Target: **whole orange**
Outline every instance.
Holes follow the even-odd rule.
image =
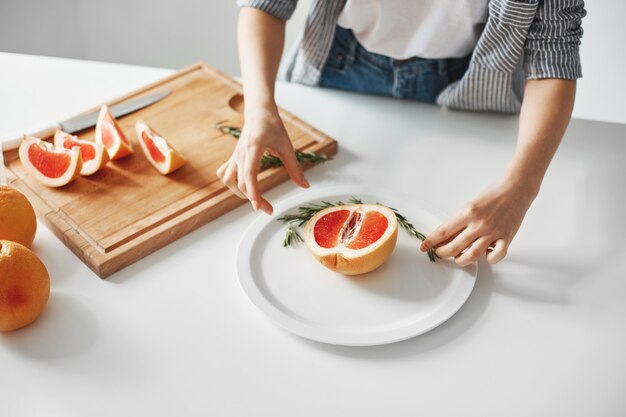
[[[13,241],[28,247],[31,246],[35,236],[37,226],[35,213],[32,206],[28,200],[24,195],[14,188],[0,185],[0,239]]]
[[[25,326],[33,322],[40,314],[48,301],[50,290],[50,281],[47,269],[37,256],[28,248],[18,243],[4,240],[0,240],[0,331],[11,331]]]

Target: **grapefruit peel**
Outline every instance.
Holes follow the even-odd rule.
[[[41,313],[47,304],[50,293],[50,279],[47,269],[35,253],[28,248],[18,243],[6,240],[0,240],[0,332],[9,332],[28,325],[34,321]]]

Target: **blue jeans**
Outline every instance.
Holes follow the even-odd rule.
[[[337,26],[328,59],[322,71],[320,85],[325,87],[379,95],[390,96],[406,99],[434,103],[438,95],[446,86],[462,77],[468,66],[471,54],[463,58],[441,59],[425,59],[417,57],[399,61],[386,56],[370,52],[360,45],[351,30]]]

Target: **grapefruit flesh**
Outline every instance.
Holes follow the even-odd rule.
[[[110,113],[107,113],[104,119],[102,128],[103,130],[102,134],[102,138],[103,142],[107,148],[112,148],[115,144],[118,138],[126,145],[130,144],[128,140],[114,118],[112,116]]]
[[[305,242],[307,247],[318,261],[331,270],[347,275],[355,275],[369,272],[377,268],[387,261],[394,249],[397,241],[397,220],[393,211],[386,207],[379,205],[358,204],[352,205],[336,206],[322,210],[310,219],[305,230]]]
[[[96,152],[94,146],[90,144],[85,144],[84,141],[79,141],[71,137],[65,137],[62,143],[62,147],[67,149],[71,149],[72,147],[77,146],[80,148],[81,156],[83,163],[93,160],[96,156]]]
[[[58,178],[64,175],[67,171],[72,161],[70,155],[65,153],[54,153],[46,151],[45,148],[38,146],[30,146],[28,149],[28,157],[32,164],[45,176],[51,178]]]
[[[110,113],[107,106],[103,105],[101,108],[98,120],[96,125],[95,138],[95,142],[103,144],[107,149],[110,159],[113,160],[120,159],[133,153],[133,149],[131,144],[119,126],[116,119]]]
[[[323,216],[316,222],[314,233],[315,239],[318,245],[324,248],[331,248],[337,246],[341,232],[347,219],[350,215],[350,210],[337,210],[339,211],[334,211]]]
[[[362,220],[362,224],[358,233],[347,246],[349,249],[362,249],[374,243],[382,237],[388,226],[388,221],[385,216],[378,212],[367,212]]]
[[[135,125],[136,131],[139,141],[142,150],[148,160],[161,174],[166,175],[182,167],[186,162],[183,156],[177,151],[166,141],[164,137],[159,134],[146,123],[142,120],[138,120]]]
[[[107,114],[103,122],[102,131],[102,142],[107,148],[111,148],[115,145],[115,141],[114,136],[118,133],[113,123]]]
[[[141,137],[145,144],[148,150],[150,155],[155,162],[162,163],[166,160],[165,156],[159,149],[155,143],[153,138],[151,134],[147,131],[143,131]]]
[[[19,148],[19,157],[26,171],[45,185],[52,187],[58,187],[66,185],[75,179],[78,175],[82,167],[82,160],[80,154],[80,147],[75,147],[69,149],[54,147],[53,145],[38,138],[25,136]]]
[[[54,141],[56,146],[61,148],[70,149],[77,146],[80,150],[81,157],[83,164],[80,173],[81,175],[86,176],[91,175],[103,168],[110,159],[106,147],[102,144],[79,139],[75,136],[59,130],[55,134]]]

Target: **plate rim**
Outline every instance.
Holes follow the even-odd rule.
[[[369,334],[361,335],[333,335],[333,331],[321,331],[290,316],[271,303],[255,283],[250,265],[250,255],[257,239],[249,239],[250,234],[258,235],[265,227],[275,221],[278,216],[293,206],[318,199],[323,199],[334,194],[354,195],[363,194],[382,196],[391,194],[401,199],[411,202],[417,200],[414,196],[391,189],[367,186],[362,183],[352,185],[338,185],[309,190],[284,198],[274,205],[274,211],[271,216],[259,215],[246,229],[241,237],[236,258],[236,268],[239,285],[244,293],[253,305],[263,313],[276,325],[301,337],[318,342],[335,345],[350,346],[371,346],[389,344],[409,339],[428,332],[442,324],[456,314],[469,298],[475,286],[478,271],[477,262],[463,268],[457,267],[466,271],[472,279],[464,282],[447,303],[453,306],[448,309],[443,309],[428,326],[417,326],[421,321],[382,333],[383,337],[373,337]],[[445,212],[420,200],[419,208],[438,218],[445,218],[449,216]],[[243,276],[245,271],[249,271],[249,279]]]

